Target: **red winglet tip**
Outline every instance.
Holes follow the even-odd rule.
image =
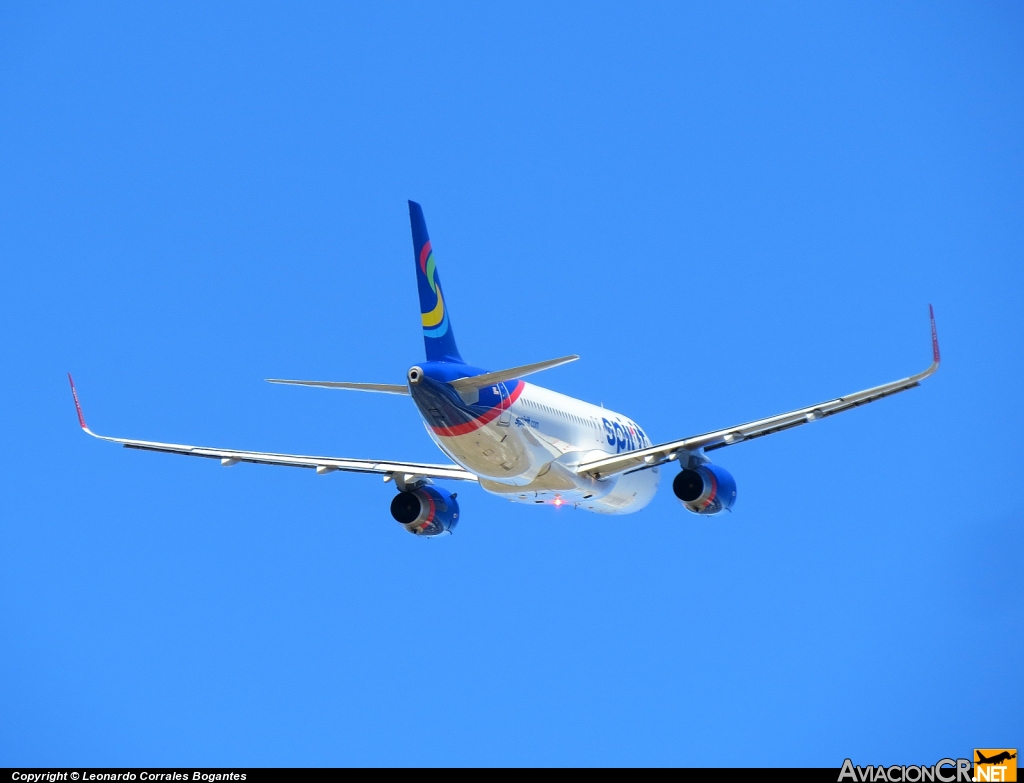
[[[88,428],[84,418],[72,377],[70,373],[68,373],[69,380],[79,422],[82,429],[87,430]]]
[[[931,330],[933,350],[933,360],[937,365],[940,361],[940,352],[933,306],[929,303],[929,309],[931,325]]]

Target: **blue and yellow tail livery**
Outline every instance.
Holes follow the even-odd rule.
[[[409,207],[423,332],[427,361],[463,362],[456,345],[448,309],[443,293],[433,252],[421,206],[417,202],[409,201]]]

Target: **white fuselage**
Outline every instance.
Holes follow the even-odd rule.
[[[465,434],[443,435],[426,426],[428,434],[451,459],[479,477],[481,486],[487,491],[519,503],[569,505],[599,513],[618,514],[635,512],[646,506],[656,493],[660,477],[658,467],[630,472],[599,480],[577,474],[574,467],[584,461],[652,445],[637,423],[620,414],[544,388],[523,382],[523,387],[510,406],[494,419]]]

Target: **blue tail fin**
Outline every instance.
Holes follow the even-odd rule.
[[[427,360],[464,363],[457,348],[450,320],[450,315],[444,297],[422,210],[418,203],[409,200],[409,205],[423,333]]]

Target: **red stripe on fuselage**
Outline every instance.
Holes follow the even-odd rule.
[[[496,406],[474,420],[450,427],[431,426],[432,431],[437,435],[451,437],[469,433],[483,426],[492,421],[509,408],[518,399],[525,387],[525,382],[519,381],[517,387],[504,399]]]

